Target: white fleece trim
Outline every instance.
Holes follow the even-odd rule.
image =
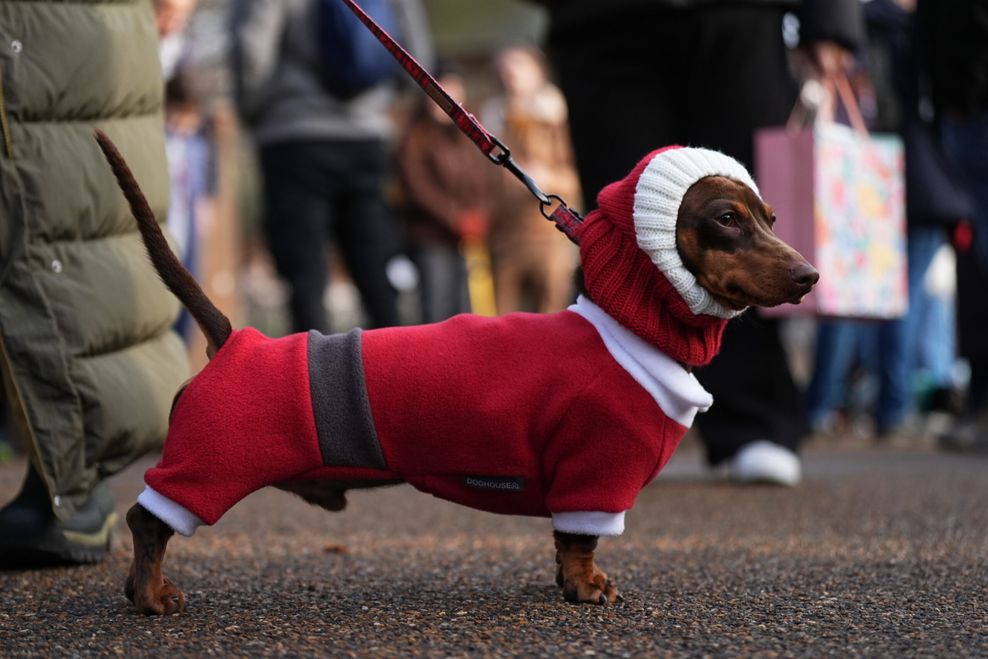
[[[588,298],[580,296],[575,304],[570,306],[569,310],[578,313],[596,328],[610,354],[652,397],[666,416],[687,428],[691,426],[697,413],[707,411],[714,401],[712,395],[704,389],[695,376],[674,360],[624,327]]]
[[[615,536],[623,534],[625,512],[613,513],[593,511],[577,511],[573,512],[553,513],[552,518],[553,528],[560,532],[586,535],[607,536]]]
[[[179,534],[187,537],[193,535],[196,529],[204,523],[201,519],[181,505],[168,498],[146,485],[136,501],[143,507]]]
[[[745,167],[729,156],[709,149],[684,147],[664,151],[653,157],[637,180],[633,208],[633,218],[638,246],[644,251],[674,287],[695,315],[705,314],[728,319],[740,314],[743,310],[732,310],[721,304],[699,285],[694,275],[686,269],[679,255],[676,244],[676,225],[679,211],[684,195],[692,185],[704,177],[719,175],[741,182],[760,195],[758,188]]]

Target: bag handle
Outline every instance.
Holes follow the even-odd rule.
[[[841,73],[830,83],[836,88],[837,96],[842,102],[847,113],[851,125],[854,130],[863,135],[869,135],[870,133],[864,120],[856,97],[846,74]]]
[[[846,74],[842,73],[823,83],[813,79],[805,81],[785,127],[787,132],[794,133],[805,121],[808,115],[807,107],[821,105],[821,97],[825,92],[843,104],[852,129],[862,140],[865,155],[872,160],[873,165],[886,175],[890,173],[876,150],[871,134],[865,122],[855,95]],[[833,121],[832,115],[828,120]]]
[[[870,132],[865,122],[855,95],[846,74],[842,73],[823,83],[814,79],[809,79],[804,82],[786,124],[786,131],[795,133],[805,122],[809,114],[808,109],[812,108],[817,109],[821,106],[824,94],[840,101],[847,113],[848,119],[853,129],[862,136],[869,136]],[[832,116],[827,119],[832,120]]]

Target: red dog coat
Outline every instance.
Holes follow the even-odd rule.
[[[671,456],[697,410],[708,407],[712,399],[685,369],[623,328],[585,298],[568,310],[557,314],[514,314],[494,319],[464,315],[439,324],[325,336],[314,332],[270,340],[251,328],[236,332],[178,400],[161,462],[146,473],[147,489],[138,501],[181,533],[191,533],[200,521],[211,524],[244,496],[262,487],[291,479],[404,479],[421,490],[458,503],[492,512],[553,517],[558,530],[601,535],[623,531],[623,514]]]
[[[181,533],[190,534],[201,522],[212,524],[241,498],[261,487],[293,479],[404,479],[419,489],[468,506],[501,513],[551,516],[558,531],[610,536],[623,531],[623,514],[668,460],[697,411],[707,409],[713,399],[681,364],[704,365],[717,353],[726,321],[741,311],[724,307],[700,286],[681,261],[676,245],[677,210],[690,186],[707,175],[727,176],[758,190],[743,166],[725,155],[704,149],[673,147],[652,152],[625,177],[600,191],[597,207],[576,230],[587,289],[601,307],[583,298],[568,311],[545,315],[515,314],[499,318],[460,316],[436,325],[385,329],[331,336],[309,333],[271,340],[250,329],[235,332],[177,403],[161,462],[148,472],[139,503]]]

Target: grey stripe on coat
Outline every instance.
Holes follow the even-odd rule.
[[[312,403],[319,443],[325,465],[387,469],[374,426],[362,367],[361,330],[357,328],[345,334],[324,335],[316,331],[310,331],[308,345],[308,362]]]

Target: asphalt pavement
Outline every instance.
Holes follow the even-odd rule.
[[[804,462],[804,483],[794,489],[731,486],[706,470],[695,447],[686,446],[655,483],[642,492],[622,537],[601,540],[598,563],[622,588],[624,602],[610,607],[566,604],[554,582],[553,544],[548,520],[490,515],[443,502],[404,486],[354,493],[344,513],[327,514],[277,490],[265,490],[249,497],[213,527],[171,542],[165,572],[187,592],[188,609],[180,616],[150,618],[137,614],[121,593],[131,545],[123,524],[118,525],[112,556],[99,566],[0,572],[0,657],[174,656],[672,656],[803,656],[962,657],[988,656],[988,458],[915,450],[810,446]],[[112,480],[121,516],[135,498],[148,459]],[[0,466],[0,502],[10,499],[19,487],[24,462]]]

